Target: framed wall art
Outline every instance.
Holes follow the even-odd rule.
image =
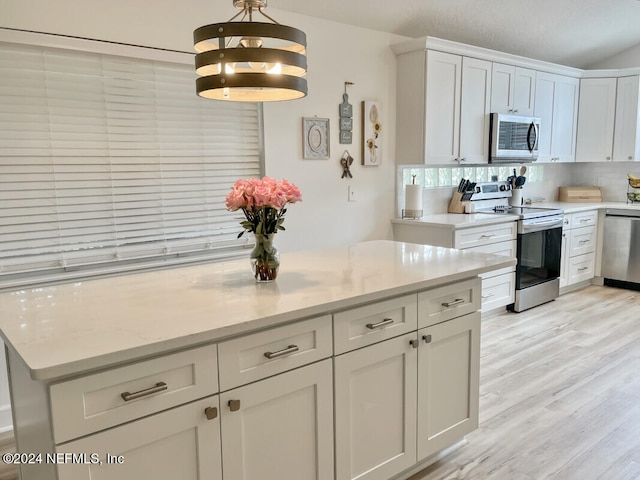
[[[363,111],[363,157],[362,164],[368,166],[380,165],[382,161],[382,122],[379,102],[375,101],[362,101]]]
[[[303,159],[329,159],[330,154],[329,131],[329,118],[308,117],[303,119]]]

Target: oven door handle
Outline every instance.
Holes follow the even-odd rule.
[[[522,232],[525,233],[533,232],[537,231],[550,229],[558,227],[562,227],[563,219],[554,219],[554,220],[539,222],[528,224],[522,224]]]

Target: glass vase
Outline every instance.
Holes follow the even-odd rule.
[[[251,266],[254,277],[257,282],[270,282],[275,280],[277,276],[280,264],[280,257],[278,251],[273,245],[275,233],[271,234],[255,234],[255,245],[250,255]]]

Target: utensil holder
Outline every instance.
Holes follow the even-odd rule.
[[[523,204],[523,200],[522,189],[518,188],[511,190],[512,195],[510,199],[509,204],[512,206],[518,207],[522,205]]]

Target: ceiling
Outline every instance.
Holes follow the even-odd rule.
[[[620,52],[640,44],[640,0],[388,0],[271,0],[268,5],[278,9],[410,37],[432,36],[578,68],[586,68]]]

